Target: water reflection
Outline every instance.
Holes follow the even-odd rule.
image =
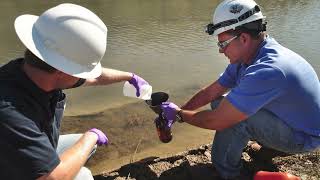
[[[108,67],[137,72],[148,80],[153,85],[155,89],[169,91],[175,95],[183,93],[183,88],[192,85],[203,85],[215,79],[224,68],[227,62],[223,55],[218,54],[214,38],[210,37],[203,33],[203,27],[211,20],[212,10],[217,4],[219,0],[203,0],[199,1],[189,0],[154,0],[150,1],[142,0],[108,0],[86,1],[72,1],[91,9],[99,15],[107,25],[109,30],[107,53],[102,63]],[[304,56],[319,72],[319,64],[316,60],[319,55],[318,48],[320,46],[318,31],[319,27],[319,9],[320,3],[316,0],[305,1],[301,0],[280,0],[270,1],[257,0],[268,20],[268,27],[270,34],[283,44]],[[5,0],[0,3],[4,15],[0,16],[2,40],[0,51],[1,55],[0,63],[5,63],[10,59],[22,54],[23,46],[18,40],[14,32],[13,23],[16,16],[26,13],[39,14],[48,8],[64,2],[60,0],[52,1],[31,1]],[[105,88],[93,88],[78,89],[68,93],[70,97],[67,114],[73,115],[96,112],[112,107],[128,103],[136,100],[122,97],[121,84]],[[84,99],[80,97],[91,97]]]

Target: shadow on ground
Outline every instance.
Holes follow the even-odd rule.
[[[219,178],[218,174],[212,165],[211,160],[211,145],[203,145],[201,147],[178,154],[174,156],[161,158],[156,157],[152,157],[129,164],[125,165],[118,169],[110,172],[105,172],[94,177],[95,180],[172,180],[218,180]],[[305,154],[288,155],[281,157],[279,156],[275,157],[268,161],[261,159],[254,159],[252,153],[249,148],[246,148],[242,155],[242,162],[244,166],[242,174],[246,177],[241,180],[252,179],[256,171],[287,172],[302,178],[300,179],[315,180],[320,180],[320,175],[319,170],[320,166],[319,151]],[[263,158],[269,155],[263,154]]]
[[[115,171],[106,173],[99,175],[95,176],[95,180],[129,179],[150,180],[171,180],[173,179],[178,180],[199,179],[204,180],[215,179],[217,175],[210,161],[210,154],[208,150],[208,146],[203,146],[196,150],[191,150],[187,152],[183,153],[177,155],[172,157],[164,158],[153,157],[141,160],[137,162],[123,166],[119,169]]]

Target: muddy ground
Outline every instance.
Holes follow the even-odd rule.
[[[96,113],[73,116],[64,116],[61,126],[61,134],[82,133],[92,128],[97,128],[105,132],[109,139],[109,146],[100,146],[95,154],[86,165],[95,174],[99,174],[105,170],[118,168],[122,165],[130,163],[132,160],[132,156],[138,146],[138,148],[134,160],[155,155],[159,156],[171,154],[172,155],[198,146],[202,144],[206,144],[212,141],[213,132],[206,132],[201,129],[193,127],[184,123],[176,123],[172,129],[174,136],[172,142],[165,144],[161,143],[158,138],[154,122],[157,115],[152,111],[144,101],[137,101],[136,102],[125,104],[121,106],[107,109]],[[169,99],[180,104],[181,104],[186,97],[173,96]],[[196,86],[185,89],[186,92],[192,92],[200,88]]]
[[[125,165],[118,169],[111,171],[107,171],[95,176],[95,180],[158,180],[211,180],[218,179],[218,175],[211,163],[211,145],[203,145],[203,146],[173,156],[160,158],[158,157],[151,157],[132,163]],[[244,168],[242,173],[251,175],[251,177],[246,179],[252,179],[255,172],[262,170],[276,172],[286,172],[297,176],[304,180],[320,180],[320,175],[319,171],[320,167],[319,157],[320,155],[320,151],[311,153],[272,158],[272,161],[268,161],[264,159],[254,158],[259,156],[254,156],[251,149],[247,148],[243,154],[242,160],[244,164]]]

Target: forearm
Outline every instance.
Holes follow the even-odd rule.
[[[197,93],[185,104],[181,107],[181,109],[188,110],[194,110],[199,108],[207,104],[217,98],[224,94],[228,89],[222,86],[217,81],[207,87],[202,89]]]
[[[212,116],[212,111],[207,110],[201,111],[196,111],[182,110],[181,116],[182,114],[183,121],[191,125],[202,128],[207,129],[214,130],[218,130],[222,128],[223,126],[223,125],[217,118],[217,117]]]
[[[91,132],[86,132],[79,140],[78,142],[61,154],[60,158],[61,162],[60,164],[64,167],[63,168],[67,169],[68,174],[70,174],[70,177],[74,177],[79,171],[82,166],[84,165],[88,158],[96,143],[98,138],[96,134]]]
[[[198,111],[181,110],[179,114],[180,114],[182,118],[185,122],[198,127],[207,129],[216,130],[222,130],[226,128],[230,127],[248,118],[248,116],[244,113],[240,111],[232,105],[229,101],[224,98],[216,109],[212,110],[207,110],[196,112]]]
[[[98,78],[94,79],[87,79],[85,83],[83,84],[86,86],[102,85],[106,85],[118,82],[127,81],[131,79],[132,77],[132,73],[113,69],[106,68],[102,68],[102,73]]]
[[[79,140],[79,141],[60,155],[60,159],[61,161],[59,165],[52,171],[48,174],[38,179],[72,179],[76,176],[80,169],[85,163],[87,161],[88,157],[96,143],[98,138],[96,134],[91,132],[86,132]]]

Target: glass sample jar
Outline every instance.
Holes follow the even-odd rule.
[[[155,123],[158,135],[159,138],[161,142],[165,143],[169,143],[172,139],[172,134],[171,129],[166,126],[166,121],[167,120],[163,119],[160,115],[158,119]]]

